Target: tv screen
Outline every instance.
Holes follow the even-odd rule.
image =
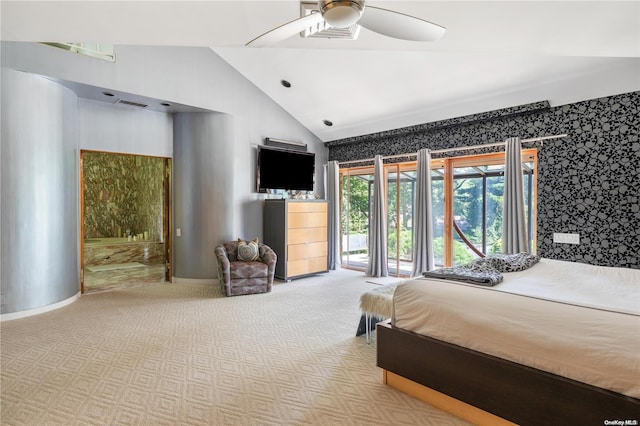
[[[265,192],[270,189],[297,190],[312,191],[314,182],[315,160],[315,153],[278,149],[269,147],[259,146],[257,157],[257,186],[259,192]]]

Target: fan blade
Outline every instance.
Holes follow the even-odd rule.
[[[298,33],[303,31],[307,28],[321,23],[323,20],[321,13],[317,12],[294,20],[282,25],[259,36],[247,43],[246,46],[255,47],[265,47],[286,39]]]
[[[400,39],[414,41],[437,41],[444,33],[446,29],[443,27],[416,17],[389,10],[367,5],[367,6],[358,22],[358,24],[370,30],[381,34],[387,36]]]

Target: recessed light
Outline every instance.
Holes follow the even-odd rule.
[[[162,102],[164,103],[161,103],[161,105],[167,107],[171,106],[171,104],[166,102]]]
[[[102,94],[106,96],[111,97],[116,96],[112,93],[108,92],[102,92]]]
[[[330,120],[323,120],[323,122],[326,126],[330,127],[334,125],[333,124]]]
[[[290,88],[291,87],[291,83],[289,81],[285,80],[281,80],[281,85],[287,88]]]

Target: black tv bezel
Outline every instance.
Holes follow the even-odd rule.
[[[315,182],[315,153],[313,152],[291,149],[279,148],[263,145],[258,145],[256,151],[256,189],[258,193],[268,193],[271,191],[305,191],[310,192],[314,190]],[[313,167],[311,175],[312,176],[311,189],[287,188],[262,188],[261,185],[260,175],[261,173],[260,154],[262,150],[275,151],[310,157],[313,157]]]

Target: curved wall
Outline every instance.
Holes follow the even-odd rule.
[[[232,117],[222,113],[176,113],[174,117],[173,201],[174,211],[174,229],[180,229],[181,236],[173,235],[173,276],[178,278],[211,280],[217,276],[217,270],[214,249],[222,240],[232,240],[235,223],[233,203],[234,173],[252,173],[252,162],[243,163],[236,172],[234,165],[234,157],[232,139]]]
[[[316,156],[316,193],[323,195],[323,166],[328,152],[319,139],[208,47],[127,46],[119,44],[117,63],[94,60],[37,43],[1,41],[2,68],[18,69],[57,80],[170,101],[198,108],[204,112],[181,112],[174,115],[129,109],[124,106],[78,98],[78,146],[83,149],[157,156],[173,156],[173,203],[174,207],[173,258],[173,277],[178,278],[212,281],[218,276],[212,255],[214,247],[224,241],[240,237],[252,239],[263,235],[263,203],[267,195],[255,192],[255,168],[256,146],[261,145],[265,137],[304,142]],[[30,104],[40,95],[33,91],[28,94]],[[35,173],[37,165],[28,163],[27,168]],[[176,237],[175,228],[181,228],[181,237]],[[173,130],[173,120],[182,128]],[[77,189],[76,179],[69,188]],[[79,225],[73,239],[79,233]]]
[[[0,215],[1,235],[0,284],[2,299],[1,314],[7,314],[36,309],[55,304],[76,296],[79,292],[78,235],[78,153],[77,119],[78,101],[76,94],[52,81],[36,75],[2,68],[1,140],[0,163],[2,208]]]

